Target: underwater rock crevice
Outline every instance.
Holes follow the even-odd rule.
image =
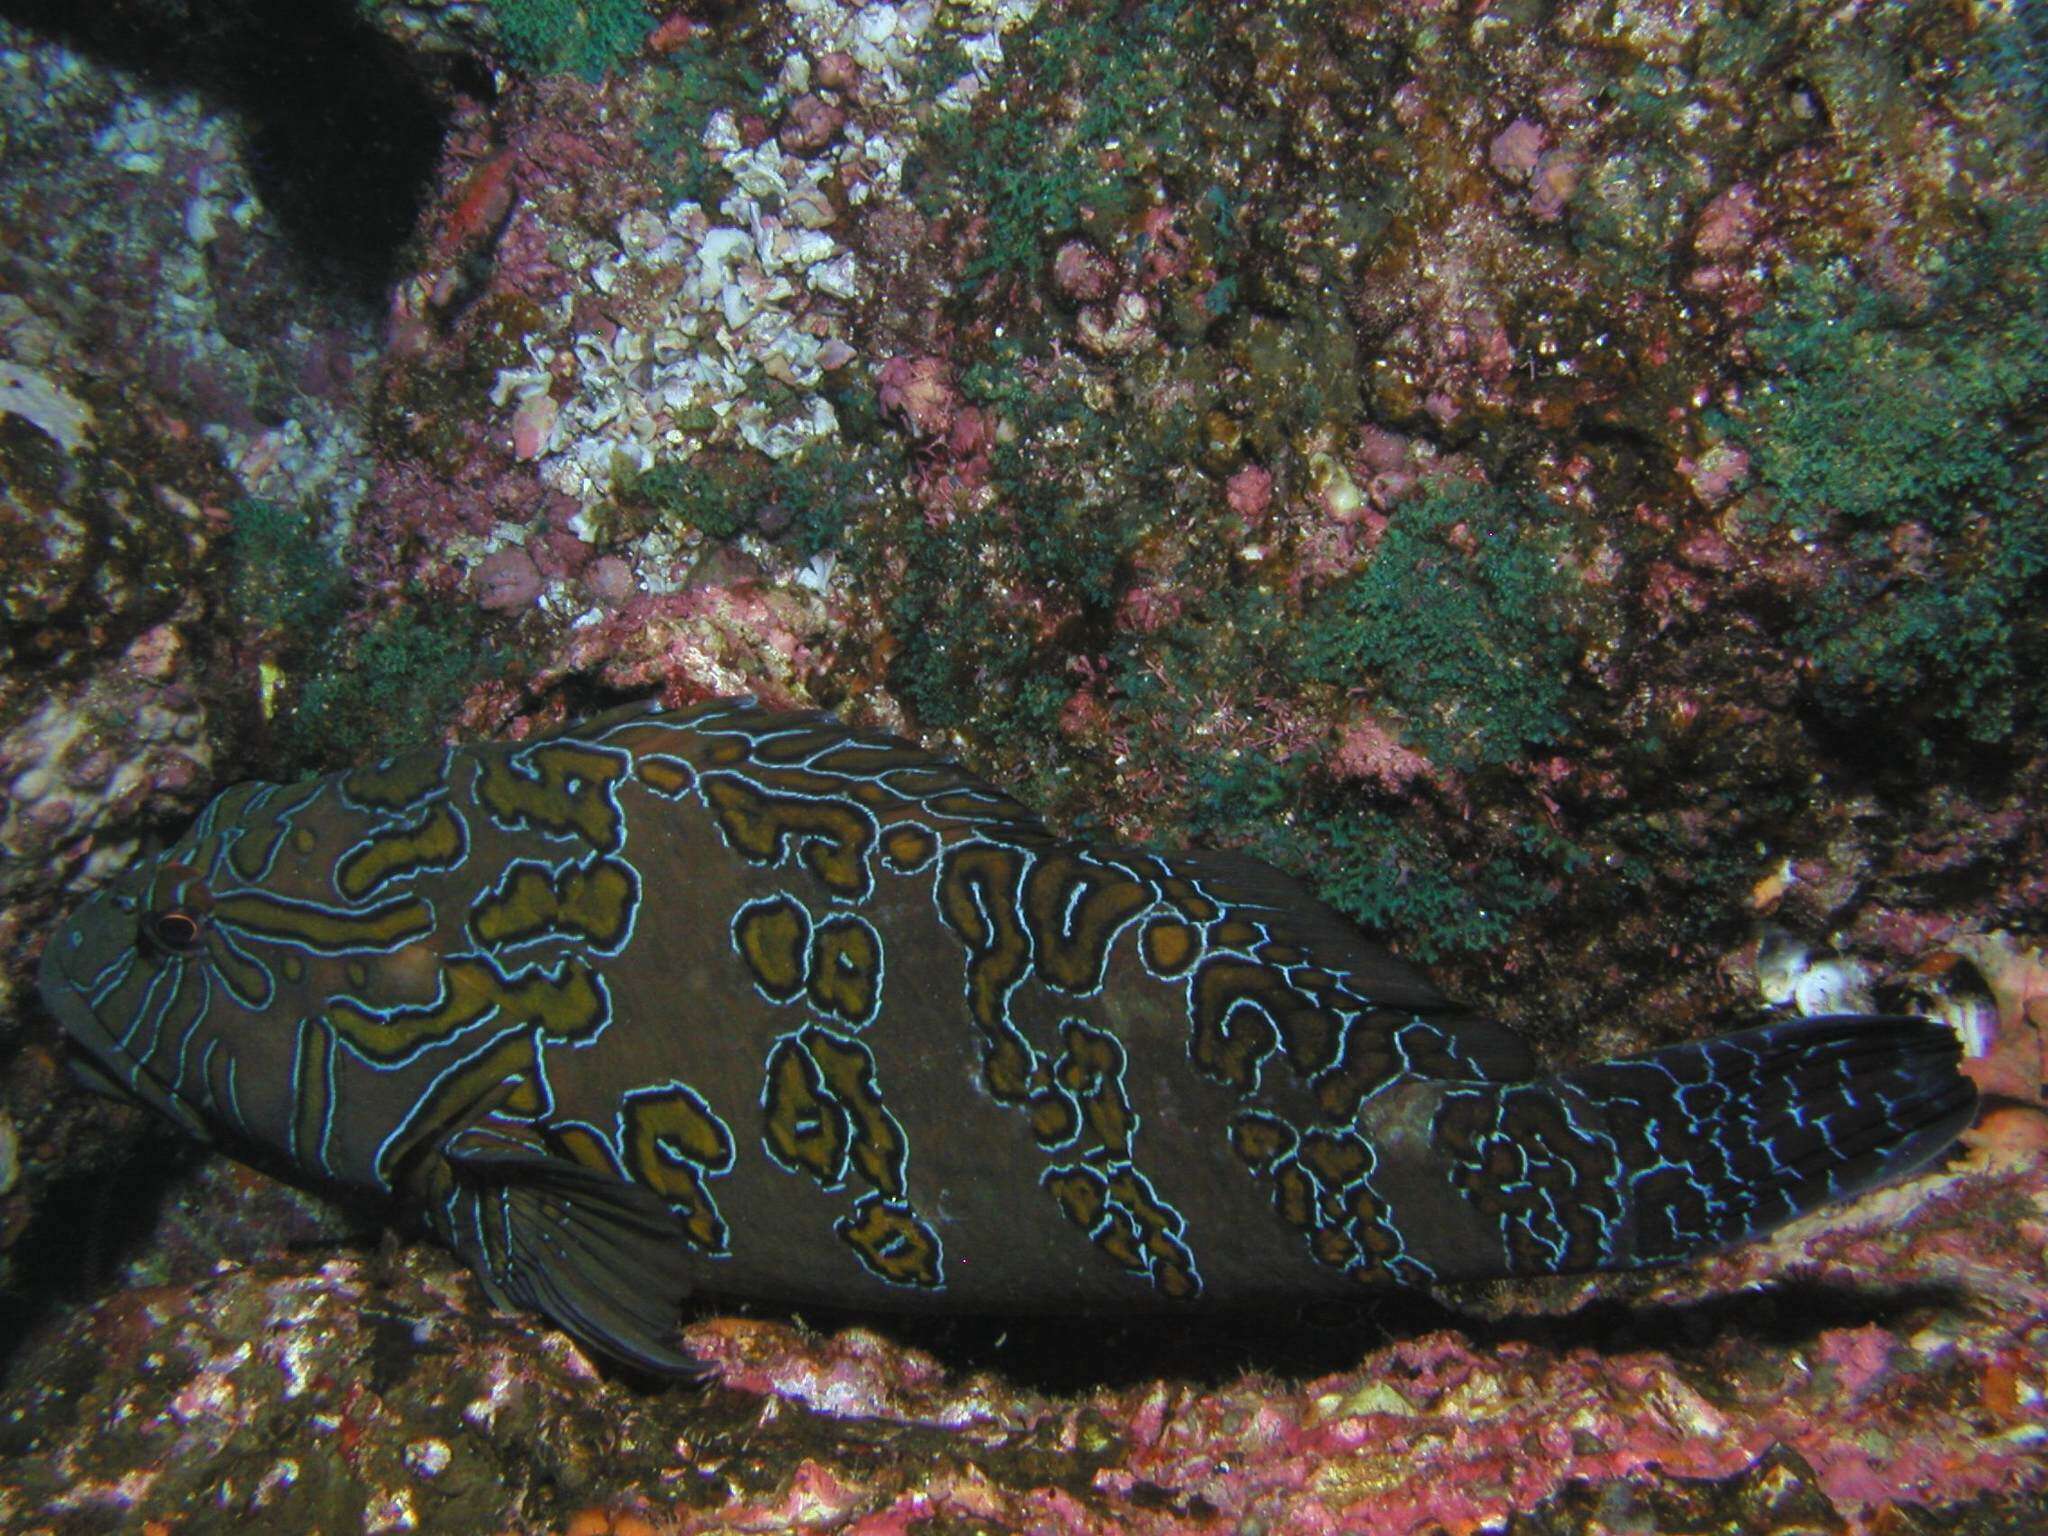
[[[351,0],[296,0],[287,6],[244,0],[224,4],[127,1],[82,7],[65,0],[3,0],[0,18],[53,38],[164,89],[193,88],[241,120],[248,136],[250,175],[314,284],[375,311],[382,303],[427,195],[448,120],[446,95],[412,54],[369,24]],[[483,72],[452,59],[443,69],[452,90],[475,91]]]

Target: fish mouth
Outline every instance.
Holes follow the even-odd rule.
[[[212,1137],[202,1120],[191,1108],[159,1085],[121,1046],[96,1014],[65,964],[61,935],[47,945],[38,970],[38,992],[45,1008],[59,1023],[71,1048],[67,1062],[74,1077],[86,1087],[103,1096],[148,1108],[191,1134],[210,1141]]]
[[[39,965],[37,983],[39,996],[45,1008],[60,1024],[69,1040],[104,1057],[114,1050],[114,1041],[90,1007],[64,962],[62,934],[46,946]]]

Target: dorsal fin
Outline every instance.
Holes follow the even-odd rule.
[[[597,714],[569,719],[528,736],[521,746],[560,739],[583,739],[594,738],[613,726],[662,712],[659,696],[651,696],[616,705]]]

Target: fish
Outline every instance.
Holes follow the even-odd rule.
[[[1062,838],[1006,792],[900,738],[734,698],[670,712],[630,706],[532,740],[419,750],[303,783],[244,782],[220,793],[180,838],[92,894],[46,943],[38,989],[93,1086],[147,1106],[197,1137],[305,1183],[379,1201],[466,1260],[494,1305],[539,1313],[596,1353],[644,1372],[700,1375],[680,1331],[691,1298],[999,1314],[1248,1308],[1398,1286],[1668,1265],[1731,1246],[1939,1158],[1971,1120],[1977,1102],[1951,1029],[1913,1016],[1792,1018],[1547,1074],[1509,1027],[1449,1000],[1419,972],[1272,867],[1222,851],[1156,852]]]

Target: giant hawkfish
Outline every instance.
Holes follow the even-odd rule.
[[[1059,838],[1012,798],[911,744],[814,713],[772,712],[736,699],[667,714],[628,709],[525,743],[426,749],[296,786],[248,782],[220,793],[182,839],[93,895],[46,945],[39,991],[78,1047],[86,1075],[234,1152],[400,1206],[471,1265],[494,1302],[538,1310],[594,1350],[646,1369],[689,1374],[680,1310],[692,1293],[818,1304],[1011,1312],[1243,1306],[1393,1284],[1627,1268],[1682,1260],[1747,1239],[1937,1158],[1973,1115],[1954,1032],[1921,1018],[1842,1016],[1787,1020],[1545,1076],[1508,1028],[1462,1007],[1269,866],[1212,852],[1163,854]]]

